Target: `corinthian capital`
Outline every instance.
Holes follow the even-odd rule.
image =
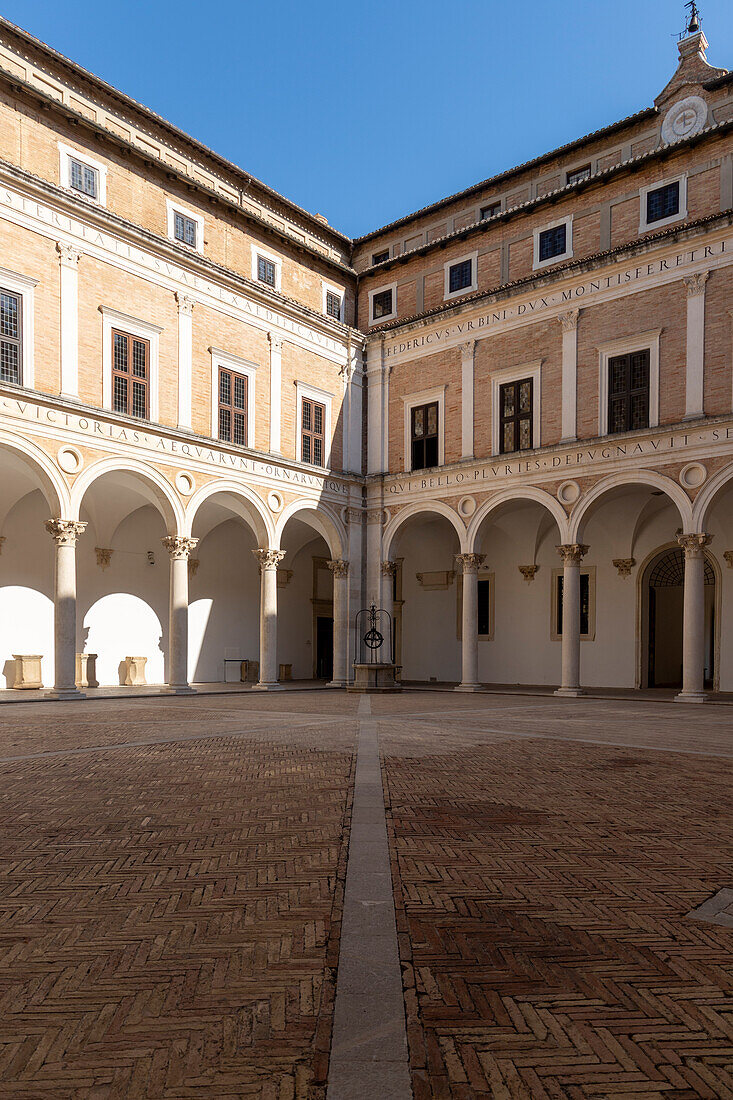
[[[196,538],[177,536],[166,536],[161,539],[162,543],[167,550],[171,559],[174,560],[187,559],[190,553],[196,546],[199,540]]]
[[[348,575],[349,567],[349,562],[345,560],[330,560],[326,563],[329,569],[335,577],[345,577]]]
[[[185,295],[180,292],[176,292],[175,297],[178,307],[179,313],[191,317],[195,303],[194,300]]]
[[[558,320],[561,325],[563,332],[569,332],[574,331],[577,327],[579,318],[580,310],[578,307],[564,312],[558,315]]]
[[[281,336],[273,332],[268,332],[268,339],[271,347],[271,351],[275,353],[281,352],[283,340]]]
[[[59,546],[75,546],[77,539],[84,531],[87,525],[86,522],[55,519],[45,520],[45,528]]]
[[[79,249],[67,242],[57,242],[56,249],[59,254],[61,266],[65,266],[73,268],[77,266],[81,253]]]
[[[396,561],[386,560],[381,562],[381,571],[384,576],[392,576],[396,573],[398,564]]]
[[[285,551],[276,550],[264,548],[259,548],[252,551],[259,564],[260,571],[265,570],[274,570],[285,555]]]
[[[468,340],[460,345],[460,349],[462,358],[469,359],[473,357],[475,351],[476,341],[475,339],[473,340]]]
[[[705,285],[709,277],[709,272],[701,272],[691,275],[685,276],[683,281],[685,285],[688,298],[694,297],[705,292]]]
[[[477,573],[479,568],[484,563],[486,555],[480,554],[469,553],[465,554],[456,555],[456,561],[462,569],[463,574]]]
[[[587,545],[577,543],[571,544],[560,545],[556,547],[558,553],[563,560],[564,565],[579,564],[589,549]]]
[[[712,540],[712,536],[702,532],[679,535],[677,541],[684,551],[686,559],[692,559],[702,557],[705,548]]]

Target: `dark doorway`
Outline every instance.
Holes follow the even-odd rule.
[[[682,684],[683,597],[684,591],[684,555],[682,549],[672,548],[661,553],[651,564],[647,579],[648,615],[648,667],[647,686],[652,687],[680,688]],[[705,565],[705,687],[712,686],[714,675],[714,610],[715,578],[712,566],[706,558]]]
[[[316,679],[332,680],[333,676],[333,621],[331,617],[318,616],[316,620]]]

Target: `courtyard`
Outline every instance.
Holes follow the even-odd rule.
[[[733,1097],[733,823],[731,792],[733,708],[725,704],[685,707],[663,700],[416,691],[364,698],[332,690],[10,704],[0,708],[0,1096],[31,1098],[200,1097],[322,1098],[646,1097],[651,1098]]]

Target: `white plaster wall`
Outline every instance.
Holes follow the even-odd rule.
[[[286,588],[278,588],[278,663],[291,663],[293,679],[312,679],[316,639],[314,626],[313,589],[313,557],[330,559],[331,555],[324,540],[318,536],[293,554],[287,553],[281,564],[283,569],[292,570],[293,576]]]
[[[459,550],[457,538],[445,520],[437,521],[428,519],[409,522],[401,532],[391,554],[392,558],[403,558],[402,577],[402,676],[404,680],[427,681],[433,678],[439,681],[459,681],[461,673],[461,649],[456,630],[457,589],[455,578],[447,589],[431,591],[425,589],[416,579],[416,573],[458,569],[454,558]]]
[[[200,563],[196,574],[189,580],[189,677],[192,682],[224,682],[224,657],[259,660],[259,617],[260,585],[257,560],[252,552],[257,544],[251,529],[238,519],[232,519],[217,526],[201,540],[193,553]]]
[[[15,666],[12,654],[42,654],[42,675],[44,686],[52,688],[54,680],[54,632],[53,575],[54,542],[42,526],[50,514],[48,506],[40,491],[34,491],[26,496],[11,509],[0,532],[6,539],[0,555],[0,691],[13,687]]]
[[[160,540],[166,533],[162,518],[154,507],[146,505],[127,516],[119,525],[112,540],[113,553],[110,566],[103,571],[95,561],[96,532],[91,522],[77,545],[78,651],[98,653],[97,674],[100,685],[119,685],[121,681],[121,664],[127,656],[147,656],[146,678],[147,684],[163,684],[165,680],[165,653],[167,645],[168,621],[169,557]],[[154,564],[148,564],[147,550],[153,551]],[[82,518],[90,520],[83,511]]]

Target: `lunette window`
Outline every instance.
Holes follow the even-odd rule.
[[[144,419],[149,418],[150,342],[148,341],[113,329],[112,333],[113,349],[112,373],[113,411]]]
[[[567,184],[570,185],[578,182],[582,180],[587,179],[591,176],[591,165],[587,164],[568,173],[567,176]]]
[[[276,286],[276,266],[274,262],[262,256],[258,256],[257,263],[257,274],[258,280],[274,287]]]
[[[21,384],[22,318],[22,300],[20,296],[4,289],[0,289],[0,381]]]
[[[438,439],[439,417],[439,409],[437,402],[414,407],[411,410],[411,470],[425,469],[437,466],[439,459]]]
[[[174,218],[174,235],[175,239],[191,247],[196,248],[197,244],[197,225],[195,220],[175,211]]]
[[[581,571],[580,576],[580,635],[587,637],[590,631],[590,573]],[[556,577],[557,588],[556,599],[556,633],[558,637],[562,637],[563,625],[563,598],[564,578],[561,574]]]
[[[646,200],[647,207],[646,214],[646,223],[650,224],[660,221],[678,214],[680,209],[680,185],[679,180],[646,193]]]
[[[509,453],[533,448],[533,379],[529,378],[502,384],[499,389],[500,415],[500,453]]]
[[[496,202],[480,208],[480,217],[482,221],[495,216],[501,212],[501,202]]]
[[[326,294],[326,310],[327,314],[337,319],[341,320],[341,297],[333,292],[327,291]]]
[[[550,259],[556,256],[561,256],[565,254],[567,250],[567,227],[565,223],[543,231],[539,235],[539,258],[540,262]]]
[[[308,398],[303,398],[301,412],[301,461],[315,465],[323,466],[324,458],[325,405]]]
[[[610,358],[608,364],[608,401],[609,417],[608,430],[610,434],[649,427],[650,369],[650,350],[644,350]]]
[[[96,169],[70,157],[69,164],[69,178],[71,188],[76,190],[94,199],[99,198],[99,173]]]
[[[375,265],[385,262],[389,259],[389,249],[373,254],[372,259],[372,264]]]
[[[219,414],[218,418],[219,436],[221,440],[243,446],[247,446],[247,413],[248,381],[247,376],[220,367],[219,372]]]
[[[453,265],[449,269],[449,292],[453,293],[472,286],[472,261],[469,259]]]
[[[393,293],[391,289],[376,293],[372,296],[372,319],[376,320],[384,316],[390,316],[393,311]]]

